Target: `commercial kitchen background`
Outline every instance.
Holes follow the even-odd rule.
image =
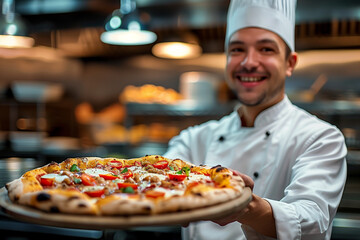
[[[61,161],[70,156],[97,156],[136,157],[148,154],[161,154],[166,151],[167,141],[185,127],[211,119],[217,119],[231,111],[235,105],[235,98],[226,86],[223,73],[225,64],[224,45],[226,14],[229,0],[136,0],[137,8],[158,37],[156,43],[137,46],[118,46],[101,43],[100,37],[107,19],[112,12],[120,7],[120,0],[16,0],[15,11],[25,21],[28,35],[35,39],[35,47],[24,49],[0,48],[0,173],[1,187],[27,170],[52,161]],[[296,24],[296,48],[299,54],[299,62],[293,76],[287,81],[286,90],[289,97],[293,102],[319,117],[336,125],[344,133],[349,151],[348,158],[349,173],[346,188],[334,226],[333,239],[359,239],[360,233],[360,72],[360,0],[318,0],[298,0]],[[130,239],[151,233],[160,239],[179,239],[179,227],[140,229],[121,231],[80,231],[65,229],[55,229],[14,221],[5,216],[0,217],[0,230],[7,238],[38,239],[45,236],[80,238]],[[189,59],[164,59],[153,56],[151,49],[155,44],[175,35],[192,36],[202,48],[202,55]],[[201,87],[187,80],[198,77],[208,86],[209,93],[201,94]]]

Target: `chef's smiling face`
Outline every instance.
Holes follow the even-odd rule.
[[[296,53],[291,53],[289,57],[286,57],[286,43],[276,34],[267,30],[259,28],[244,28],[234,33],[230,38],[227,53],[226,79],[231,88],[235,91],[239,99],[244,105],[251,106],[256,106],[263,105],[267,106],[275,104],[283,99],[285,87],[285,78],[291,75],[296,63]]]

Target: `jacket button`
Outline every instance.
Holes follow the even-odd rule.
[[[258,172],[254,172],[253,175],[256,180],[259,176],[259,173]]]
[[[222,142],[226,139],[222,136],[220,136],[218,140],[220,142]]]

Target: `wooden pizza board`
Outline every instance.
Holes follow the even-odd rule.
[[[231,200],[227,202],[204,208],[181,212],[167,213],[156,215],[119,216],[104,216],[82,215],[76,215],[56,213],[47,213],[30,207],[24,206],[11,202],[8,196],[7,190],[4,187],[0,189],[0,206],[2,211],[9,216],[17,220],[43,225],[68,228],[91,229],[96,229],[100,230],[107,229],[126,229],[134,227],[154,226],[186,225],[189,223],[204,220],[212,220],[227,216],[237,210],[245,208],[251,200],[251,190],[245,187],[243,195],[238,198]]]

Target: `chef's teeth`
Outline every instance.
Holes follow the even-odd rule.
[[[261,77],[241,77],[241,81],[250,82],[260,81],[261,79]]]

